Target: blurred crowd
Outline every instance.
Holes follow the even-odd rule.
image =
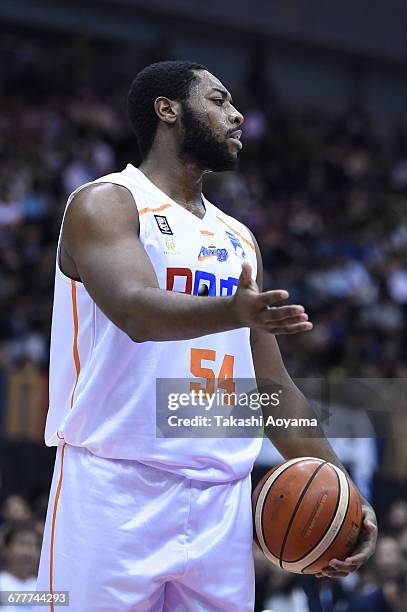
[[[264,66],[265,57],[254,54],[238,89],[231,93],[245,116],[240,172],[210,176],[205,188],[206,197],[251,227],[261,247],[266,273],[264,286],[288,289],[291,302],[304,304],[314,324],[313,333],[280,342],[288,369],[294,377],[407,377],[407,123],[400,122],[385,133],[356,105],[337,115],[319,111],[293,109],[282,99]],[[67,195],[79,185],[130,163],[137,165],[137,147],[126,118],[126,96],[129,83],[137,71],[149,62],[172,57],[169,43],[161,43],[153,49],[131,49],[75,37],[70,39],[12,35],[0,39],[0,74],[2,111],[0,119],[0,404],[1,400],[1,377],[29,364],[47,373],[56,243]],[[257,610],[334,612],[400,612],[407,609],[407,503],[397,500],[388,510],[377,553],[371,563],[355,576],[336,582],[300,577],[276,570],[256,552],[257,579]],[[21,496],[13,495],[4,501],[1,512],[0,561],[0,590],[12,585],[30,585],[36,573],[46,500],[31,508]],[[400,478],[407,478],[407,462],[400,470]],[[400,468],[400,460],[389,460],[392,469]],[[381,450],[374,447],[375,463]]]
[[[378,542],[376,554],[361,570],[343,579],[316,579],[310,576],[300,576],[286,572],[270,564],[256,546],[255,550],[256,578],[256,611],[292,612],[404,612],[407,608],[407,501],[397,500],[389,508]]]
[[[22,606],[5,606],[6,600],[3,596],[3,591],[32,591],[36,589],[36,578],[38,569],[40,550],[43,534],[45,514],[45,508],[41,506],[40,498],[32,506],[20,495],[15,494],[7,497],[0,508],[0,600],[3,604],[5,610],[19,610]],[[23,610],[35,610],[33,606],[26,605]]]
[[[316,112],[291,111],[274,95],[267,96],[267,83],[253,67],[253,75],[240,97],[246,119],[243,129],[245,144],[240,173],[220,180],[215,196],[254,231],[262,250],[268,286],[286,288],[294,302],[305,304],[315,326],[312,334],[304,334],[297,342],[281,341],[290,372],[298,376],[404,377],[407,373],[407,124],[396,126],[394,132],[381,137],[373,122],[360,110],[354,107],[339,117]],[[269,104],[262,103],[262,99],[271,100]]]
[[[314,331],[293,342],[282,342],[285,358],[293,375],[312,376],[402,377],[407,375],[407,123],[394,126],[394,131],[383,135],[361,109],[353,108],[338,116],[310,111],[293,110],[280,98],[262,66],[265,61],[255,54],[238,91],[232,93],[245,116],[244,143],[239,174],[227,173],[211,177],[205,189],[208,197],[251,227],[261,246],[266,272],[266,286],[288,288],[292,301],[305,304],[315,325]],[[157,49],[138,53],[74,38],[69,46],[65,41],[6,38],[1,41],[3,61],[0,68],[2,91],[0,182],[0,363],[6,367],[27,356],[46,369],[56,240],[67,195],[80,184],[124,166],[128,161],[137,163],[137,147],[125,116],[126,91],[132,77],[146,62],[171,55],[164,44]]]
[[[405,612],[407,601],[407,500],[397,500],[389,506],[379,539],[376,555],[360,570],[344,579],[334,580],[291,574],[271,565],[255,545],[254,550],[256,570],[256,601],[255,612],[271,611],[279,612]],[[22,496],[13,494],[7,497],[0,508],[0,590],[31,590],[35,587],[46,509],[47,495],[41,494],[29,503]]]

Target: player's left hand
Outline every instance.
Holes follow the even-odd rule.
[[[377,521],[375,513],[372,507],[368,501],[362,497],[362,526],[356,547],[352,554],[343,561],[334,558],[329,562],[329,566],[323,569],[320,573],[316,574],[317,578],[327,577],[332,578],[339,578],[344,577],[357,570],[372,556],[376,548],[377,534]]]

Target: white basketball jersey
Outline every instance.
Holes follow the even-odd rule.
[[[164,438],[156,436],[156,378],[196,380],[202,368],[210,369],[217,377],[223,368],[229,376],[254,380],[255,376],[249,340],[249,328],[244,328],[200,337],[191,340],[135,343],[102,312],[81,282],[72,280],[62,273],[59,264],[59,237],[56,265],[50,360],[50,403],[45,432],[45,441],[48,446],[67,444],[88,448],[92,453],[108,458],[133,460],[199,480],[222,482],[244,477],[250,472],[261,445],[261,438]],[[226,296],[235,293],[243,259],[249,260],[255,277],[257,268],[255,250],[250,233],[244,225],[225,214],[203,197],[206,213],[203,219],[199,219],[156,187],[141,171],[129,164],[122,172],[110,174],[95,181],[112,183],[126,187],[133,195],[140,219],[140,239],[151,261],[161,289],[198,295],[205,284],[208,296]],[[76,193],[89,183],[70,194],[66,209]]]

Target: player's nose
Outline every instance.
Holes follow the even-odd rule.
[[[231,113],[230,119],[233,125],[236,126],[240,127],[244,122],[244,117],[236,108],[232,107],[233,109]]]

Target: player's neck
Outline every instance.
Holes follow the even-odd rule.
[[[188,209],[192,207],[202,206],[201,196],[202,190],[202,182],[203,172],[195,166],[181,161],[175,155],[169,156],[167,152],[161,155],[157,152],[152,152],[141,164],[139,168],[147,177],[152,182],[172,199],[184,206]]]

